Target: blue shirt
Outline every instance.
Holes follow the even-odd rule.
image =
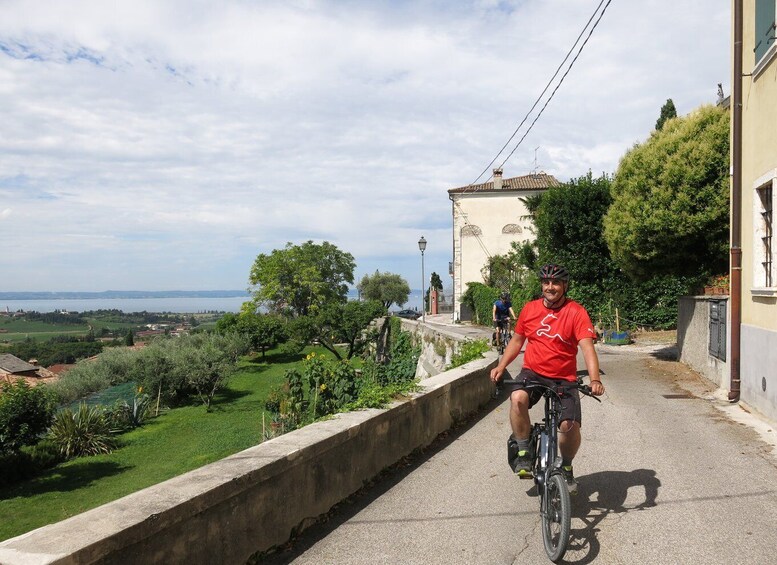
[[[512,304],[510,301],[503,301],[499,299],[493,304],[496,308],[496,313],[497,319],[509,317]]]

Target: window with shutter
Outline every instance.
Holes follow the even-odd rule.
[[[756,65],[775,42],[776,29],[775,26],[775,7],[777,3],[775,0],[756,0],[754,49],[755,57],[754,61]]]
[[[774,202],[773,179],[756,188],[757,197],[754,201],[755,208],[754,225],[755,244],[754,249],[754,283],[757,288],[771,288],[775,287],[774,274],[774,257],[775,253],[773,228],[774,212],[773,214]]]

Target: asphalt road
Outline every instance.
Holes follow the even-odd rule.
[[[662,360],[656,348],[597,346],[607,391],[601,404],[583,397],[583,444],[574,464],[580,491],[573,499],[572,538],[565,563],[631,564],[636,563],[762,564],[777,563],[777,477],[771,425],[718,398],[702,379],[679,363]],[[305,564],[481,564],[546,563],[540,528],[538,499],[532,482],[516,478],[506,464],[506,442],[509,432],[507,400],[503,395],[472,421],[453,430],[422,453],[417,454],[332,512],[327,521],[312,527],[282,550],[261,562]]]

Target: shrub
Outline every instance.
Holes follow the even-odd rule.
[[[66,458],[110,453],[116,446],[115,438],[111,433],[109,423],[100,407],[89,406],[82,402],[75,412],[68,408],[62,410],[55,415],[54,422],[49,431],[49,437],[57,446],[61,454]]]
[[[94,392],[103,390],[113,385],[134,380],[135,376],[135,360],[139,354],[135,351],[124,348],[112,348],[101,353],[96,359],[82,361],[78,363],[51,386],[60,404],[69,404]]]
[[[31,464],[32,474],[54,467],[64,459],[57,445],[50,438],[44,438],[34,445],[23,449],[23,453],[27,455]]]
[[[467,340],[462,345],[460,351],[453,355],[451,362],[451,369],[462,365],[470,361],[481,358],[485,352],[489,351],[490,347],[487,339]]]
[[[461,299],[463,303],[467,304],[473,311],[476,323],[484,325],[491,325],[493,317],[493,306],[500,293],[498,289],[489,287],[481,283],[470,282],[468,285],[467,291],[463,294]]]
[[[289,397],[288,385],[287,383],[273,388],[269,390],[264,401],[264,407],[266,411],[276,414],[279,414],[281,409],[281,403]]]
[[[40,434],[44,432],[52,420],[54,409],[51,399],[44,387],[32,387],[23,380],[19,380],[14,383],[1,383],[0,388],[0,452],[17,452],[25,445],[32,445],[38,441]]]
[[[420,348],[413,345],[411,333],[401,331],[393,332],[392,343],[389,363],[382,368],[380,384],[386,385],[412,382],[415,378],[416,370],[420,353]]]

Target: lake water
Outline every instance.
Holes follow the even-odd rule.
[[[169,298],[81,299],[8,300],[0,302],[0,309],[12,312],[20,310],[44,313],[59,310],[78,312],[115,309],[128,313],[145,311],[150,312],[195,313],[211,311],[226,312],[239,312],[243,302],[247,301],[249,296],[242,297],[175,297]]]
[[[115,309],[128,313],[144,311],[158,313],[164,312],[181,313],[195,313],[211,311],[224,312],[239,312],[243,302],[248,301],[249,295],[240,297],[181,297],[159,298],[108,298],[86,299],[51,299],[29,300],[0,300],[0,310],[13,312],[18,311],[35,311],[43,313],[59,310],[78,312]],[[421,305],[421,291],[413,290],[403,308],[420,309]],[[351,291],[348,299],[356,299],[356,291]],[[400,309],[397,305],[393,305],[391,309],[396,311]]]

